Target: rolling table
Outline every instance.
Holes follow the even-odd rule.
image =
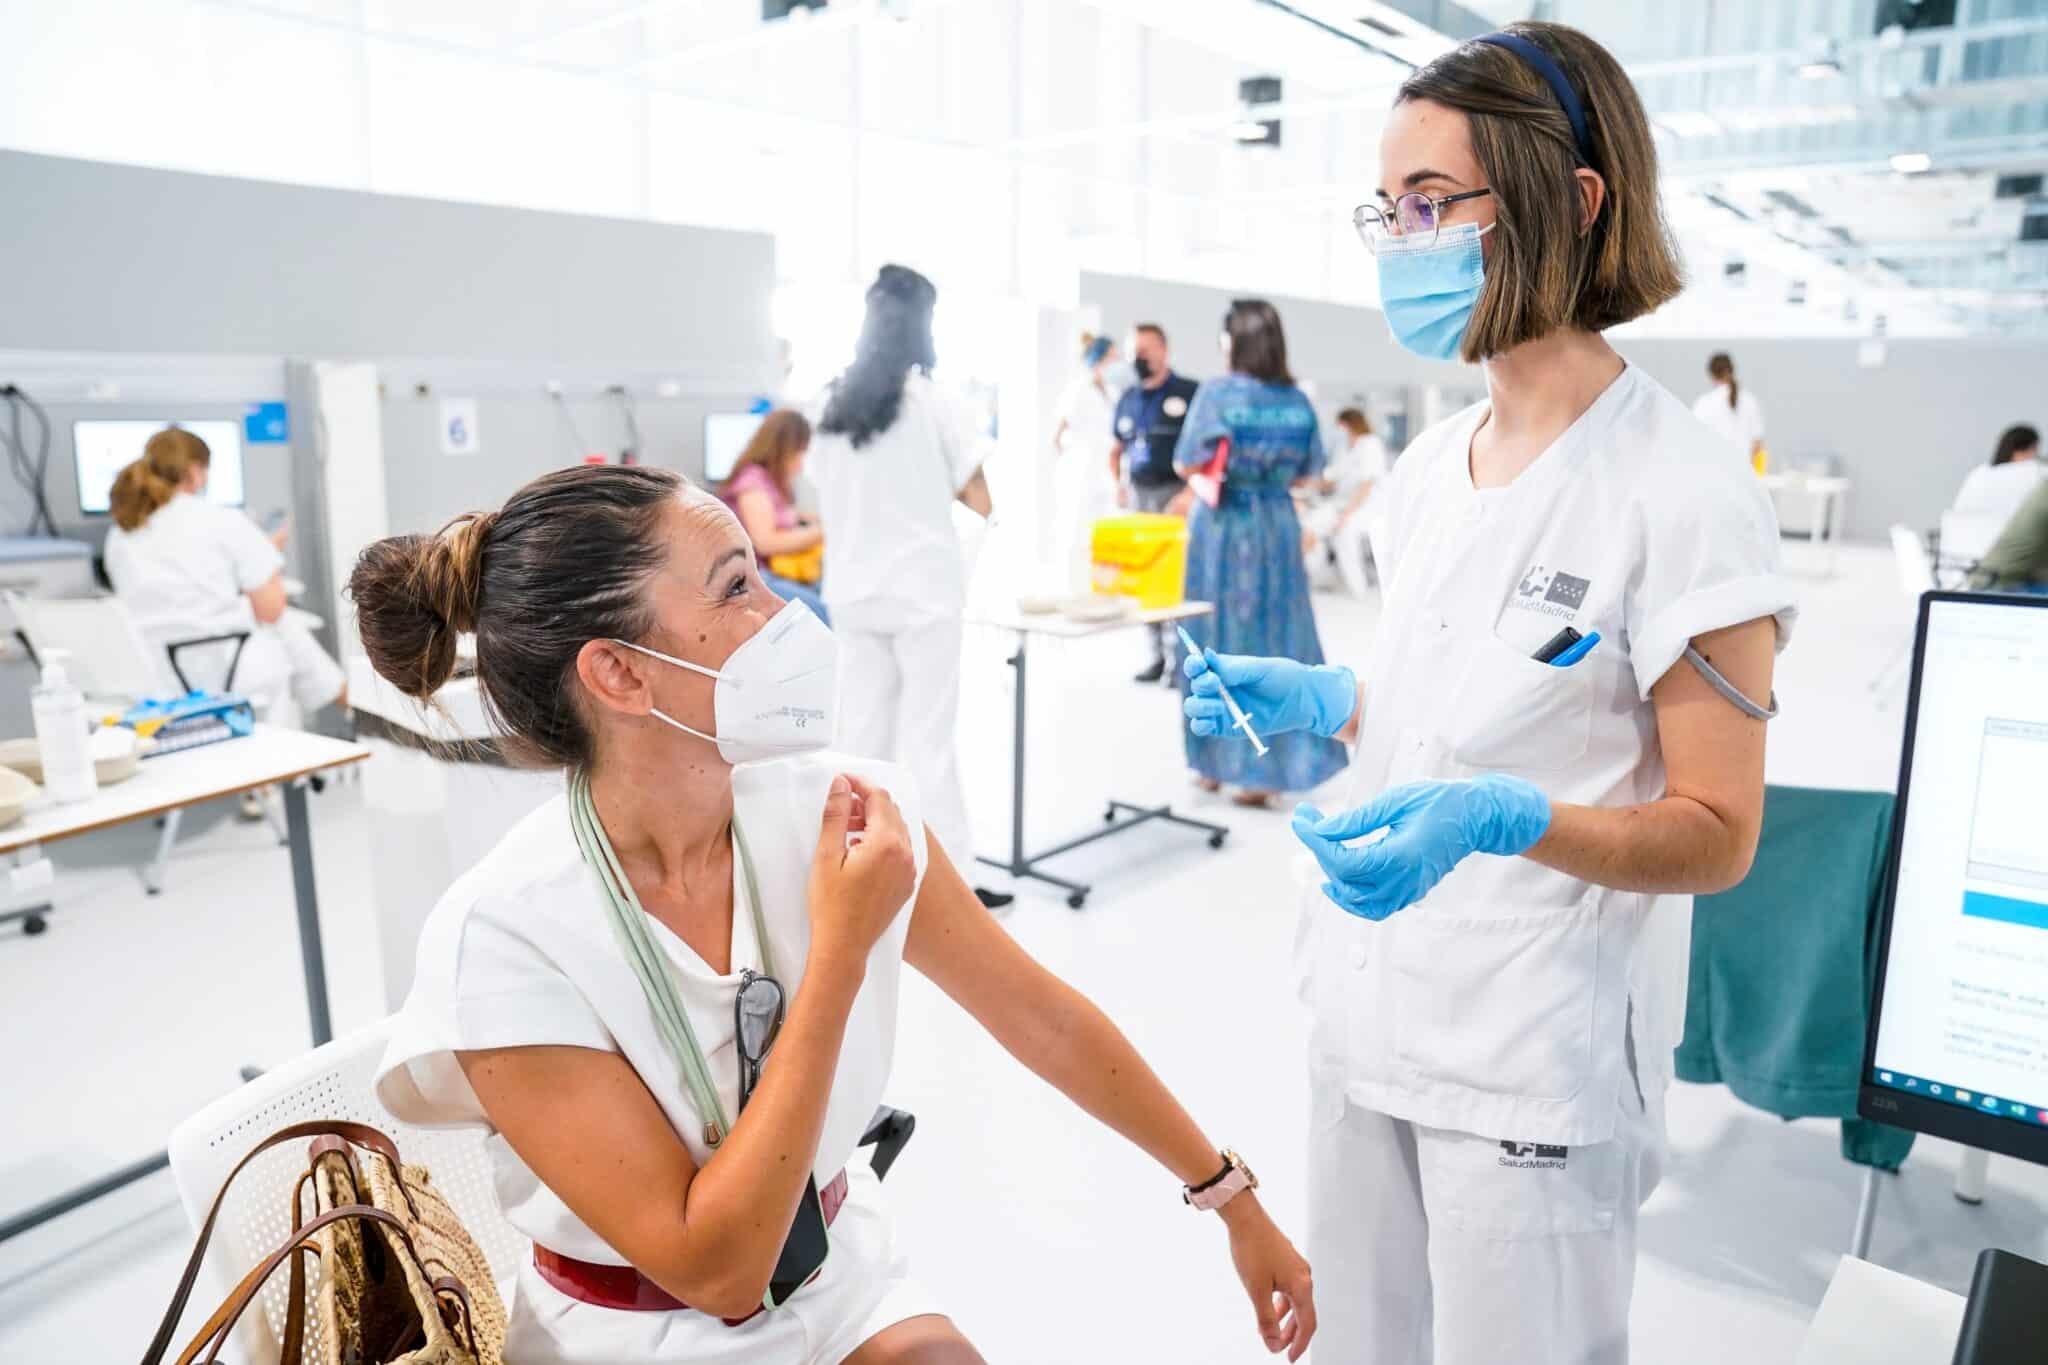
[[[1169,805],[1141,806],[1112,798],[1106,801],[1103,827],[1030,855],[1024,849],[1028,644],[1034,634],[1056,639],[1078,639],[1160,623],[1176,622],[1213,614],[1213,603],[1190,601],[1171,607],[1145,610],[1109,621],[1077,621],[1056,613],[1026,614],[1014,609],[968,610],[965,624],[1009,631],[1015,636],[1014,651],[1006,661],[1014,669],[1013,772],[1010,853],[1006,860],[977,855],[977,860],[1021,878],[1029,878],[1065,889],[1069,907],[1080,910],[1093,887],[1039,871],[1041,863],[1157,819],[1206,832],[1210,848],[1221,848],[1229,832],[1228,827],[1179,815]]]
[[[1773,493],[1781,491],[1807,494],[1809,501],[1809,542],[1817,546],[1825,543],[1827,550],[1824,562],[1826,576],[1832,576],[1835,570],[1840,502],[1852,484],[1846,477],[1825,475],[1808,475],[1796,472],[1777,472],[1758,476],[1759,483]]]
[[[332,1036],[304,778],[363,761],[370,752],[358,745],[308,733],[260,725],[250,736],[144,760],[136,776],[69,806],[49,803],[31,808],[20,823],[0,832],[0,854],[35,857],[38,846],[135,820],[161,816],[186,807],[275,784],[283,787],[303,971],[313,1045],[325,1044]],[[0,1221],[0,1241],[7,1240],[167,1166],[167,1154],[159,1152]]]

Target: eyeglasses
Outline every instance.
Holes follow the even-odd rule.
[[[1432,198],[1419,192],[1405,193],[1394,200],[1389,211],[1367,203],[1355,208],[1352,217],[1354,227],[1369,250],[1377,255],[1398,240],[1411,249],[1425,249],[1434,245],[1444,209],[1453,204],[1491,195],[1489,187]]]
[[[786,1002],[784,989],[776,979],[750,971],[743,972],[741,985],[735,999],[735,1036],[740,1065],[739,1105],[743,1109],[759,1079],[767,1056],[775,1041],[785,1017]]]

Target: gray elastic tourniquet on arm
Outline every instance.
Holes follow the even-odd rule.
[[[1718,693],[1746,715],[1754,719],[1767,721],[1777,717],[1781,711],[1774,692],[1770,695],[1768,708],[1760,706],[1745,695],[1692,646],[1688,645],[1683,656]]]

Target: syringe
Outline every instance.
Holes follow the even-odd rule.
[[[1254,729],[1247,715],[1236,701],[1218,673],[1217,678],[1218,689],[1236,728],[1240,729],[1253,746],[1257,756],[1264,757],[1269,753],[1268,748]],[[1191,655],[1206,657],[1182,625],[1176,624],[1176,629],[1184,646]]]

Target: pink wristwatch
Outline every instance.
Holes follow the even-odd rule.
[[[1258,1181],[1251,1169],[1234,1150],[1226,1149],[1220,1153],[1226,1164],[1220,1173],[1199,1185],[1183,1187],[1183,1201],[1198,1211],[1214,1211],[1220,1209],[1242,1191],[1258,1189]]]

